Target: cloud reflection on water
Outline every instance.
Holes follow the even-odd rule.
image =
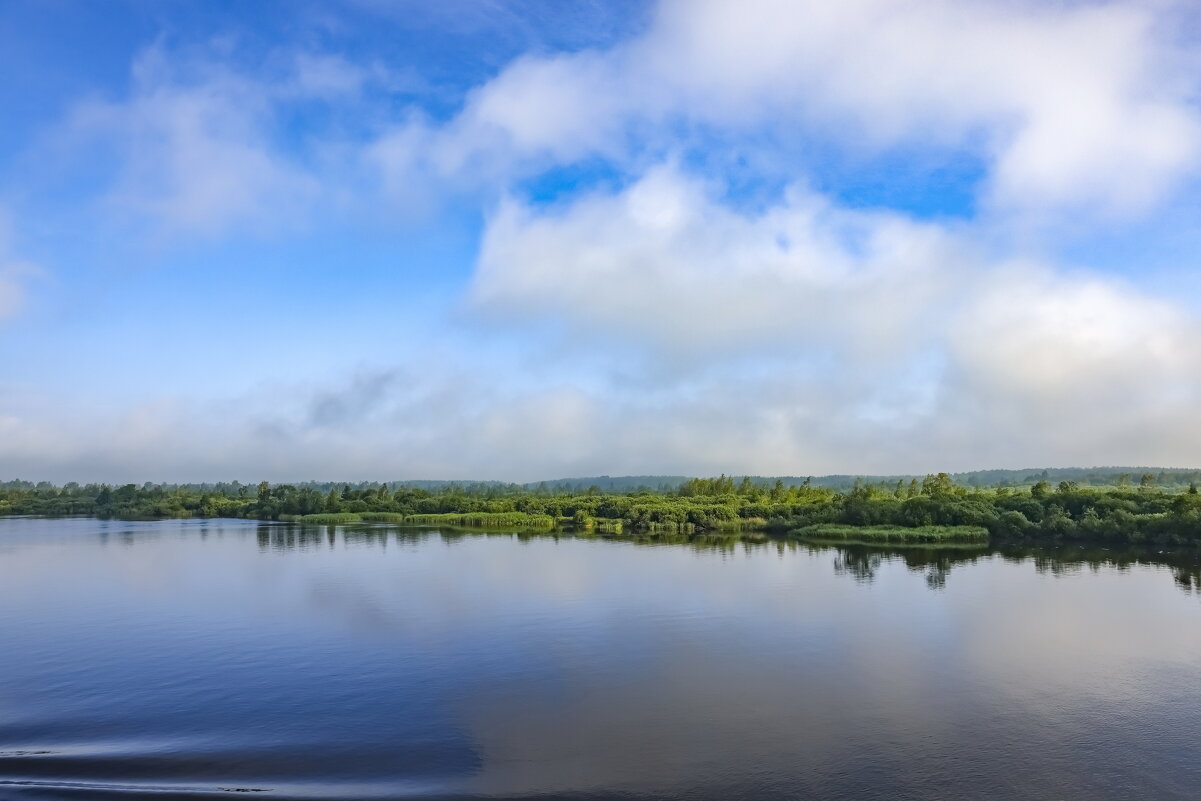
[[[141,742],[189,742],[250,732],[303,763],[355,777],[365,760],[342,758],[368,739],[375,774],[400,782],[416,747],[437,769],[438,793],[498,795],[594,793],[673,798],[785,797],[958,798],[970,786],[979,798],[1121,798],[1122,788],[1143,787],[1182,799],[1201,776],[1201,739],[1193,713],[1201,698],[1201,603],[1177,579],[1197,575],[1197,555],[1085,550],[898,549],[727,541],[648,547],[630,542],[367,527],[302,527],[238,521],[107,523],[95,521],[0,521],[0,646],[16,656],[0,687],[8,728],[0,724],[0,751],[23,718],[47,732],[65,708],[93,716],[99,731],[141,731]]]

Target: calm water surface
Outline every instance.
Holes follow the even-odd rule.
[[[808,799],[1196,799],[1201,787],[1201,604],[1196,556],[1091,552],[892,552],[776,544],[714,547],[352,528],[300,528],[240,521],[0,520],[0,799],[229,798],[235,792],[299,799],[449,798]]]

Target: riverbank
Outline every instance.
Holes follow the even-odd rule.
[[[326,485],[236,485],[172,486],[158,485],[19,486],[0,491],[0,515],[85,515],[125,519],[220,517],[330,525],[372,523],[490,528],[577,529],[616,535],[684,535],[752,532],[779,535],[802,531],[806,537],[902,542],[1052,540],[1172,546],[1201,544],[1201,496],[1191,485],[1186,491],[1170,491],[1147,484],[1098,490],[1064,482],[1053,488],[1043,481],[1021,491],[1004,487],[981,489],[956,486],[945,473],[891,486],[860,484],[847,493],[807,484],[760,486],[745,478],[740,484],[729,478],[693,480],[672,490],[619,493],[532,491],[520,488],[446,486],[436,491],[385,484],[334,487],[321,491]]]

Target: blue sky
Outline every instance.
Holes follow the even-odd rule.
[[[1047,3],[1005,0],[665,2],[185,2],[0,1],[0,355],[0,475],[82,481],[467,478],[523,480],[598,473],[877,473],[1079,464],[1199,464],[1201,389],[1201,121],[1197,11],[1184,0]]]

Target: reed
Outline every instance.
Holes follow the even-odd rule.
[[[956,542],[989,542],[989,533],[987,529],[977,526],[922,526],[914,527],[892,526],[854,526],[838,524],[817,524],[793,530],[789,533],[800,538],[838,540],[854,540],[868,542],[898,542],[921,543]]]
[[[318,513],[302,515],[280,515],[280,521],[295,522],[303,524],[322,525],[345,524],[362,522],[364,516],[356,513]]]
[[[499,512],[497,513],[464,513],[418,514],[404,516],[403,523],[414,525],[441,525],[480,528],[542,528],[549,529],[555,527],[555,518],[549,515],[530,514],[519,512]]]

